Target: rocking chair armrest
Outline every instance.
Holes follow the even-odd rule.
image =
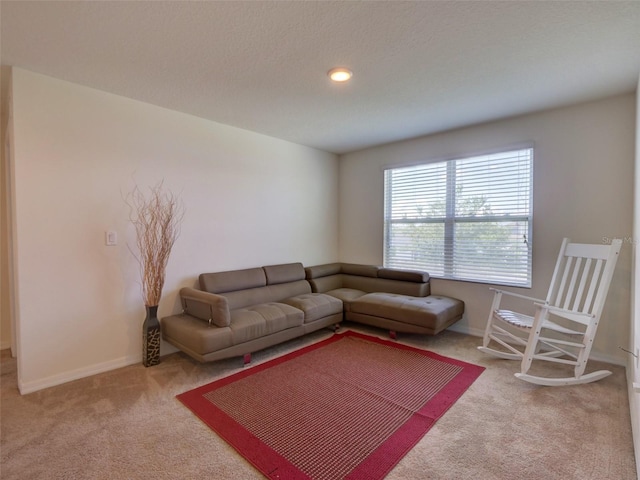
[[[491,288],[489,289],[493,291],[496,293],[500,293],[506,295],[524,299],[529,300],[535,303],[545,304],[546,301],[544,299],[540,299],[508,291],[499,289]]]

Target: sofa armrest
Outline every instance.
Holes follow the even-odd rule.
[[[223,296],[203,291],[188,287],[185,287],[180,290],[181,301],[184,312],[196,318],[208,321],[219,327],[225,327],[230,325],[230,315],[227,298]]]

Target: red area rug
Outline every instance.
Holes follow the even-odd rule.
[[[269,479],[381,479],[388,473],[481,374],[485,368],[396,343],[348,331],[326,340],[182,394],[176,397],[223,438]]]

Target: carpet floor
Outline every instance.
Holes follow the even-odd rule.
[[[134,365],[21,396],[16,387],[16,364],[5,349],[1,354],[0,421],[0,479],[5,480],[56,479],[260,479],[264,476],[177,400],[176,395],[243,370],[242,359],[235,358],[203,365],[178,352],[165,356],[157,367]],[[625,372],[623,368],[590,361],[588,369],[611,368],[613,375],[591,384],[568,387],[540,387],[520,381],[513,376],[519,366],[514,362],[492,358],[476,350],[482,339],[447,330],[437,336],[398,335],[398,342],[485,367],[485,371],[387,476],[387,480],[411,479],[482,480],[531,479],[636,480],[636,475]],[[253,366],[332,336],[326,329],[253,354]],[[386,338],[384,331],[352,324],[344,325],[357,331]],[[548,364],[541,375],[556,367]]]

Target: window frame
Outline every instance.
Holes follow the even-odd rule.
[[[385,267],[404,268],[395,266],[389,262],[390,239],[392,234],[388,225],[395,223],[436,224],[442,224],[444,230],[443,246],[444,244],[443,274],[429,272],[431,277],[455,281],[508,286],[523,288],[531,288],[532,282],[533,257],[532,253],[533,225],[533,203],[535,150],[532,142],[476,153],[454,156],[409,164],[383,166],[383,196],[384,202],[383,225],[383,263]],[[455,188],[455,176],[456,162],[495,155],[514,153],[529,150],[528,193],[528,214],[515,215],[509,214],[482,216],[456,216]],[[526,222],[526,236],[523,240],[527,247],[526,263],[526,271],[521,272],[526,275],[526,281],[520,282],[515,279],[500,281],[495,279],[469,278],[464,276],[456,276],[454,252],[456,224],[471,223],[512,223],[515,222]],[[394,194],[388,195],[388,171],[438,164],[446,164],[445,213],[444,217],[428,217],[401,221],[388,218]],[[419,269],[429,271],[428,267],[418,266]],[[454,185],[448,185],[453,181]]]

